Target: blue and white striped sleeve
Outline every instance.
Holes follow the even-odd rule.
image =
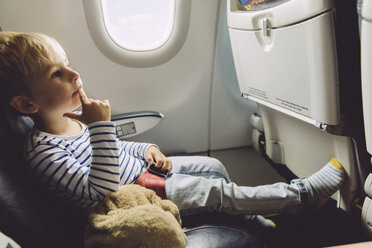
[[[92,159],[90,176],[98,180],[99,184],[94,186],[108,190],[112,189],[116,192],[118,186],[133,183],[140,174],[143,168],[143,160],[146,149],[152,144],[128,142],[123,142],[119,141],[116,135],[115,124],[112,122],[107,122],[102,121],[98,122],[95,122],[88,125],[88,129],[90,134],[90,143],[92,147]]]
[[[129,154],[137,158],[145,160],[145,154],[147,150],[150,146],[154,146],[158,148],[157,145],[148,143],[142,143],[126,141],[120,141],[121,143],[121,147]]]
[[[90,166],[79,162],[73,154],[67,149],[65,149],[61,146],[47,142],[51,141],[47,138],[44,142],[40,142],[33,147],[26,155],[26,159],[31,169],[35,172],[37,177],[49,185],[53,189],[63,194],[74,198],[78,197],[82,199],[89,199],[93,201],[96,201],[104,198],[107,193],[112,190],[106,190],[102,187],[98,187],[99,184],[96,179],[90,175]],[[112,189],[111,184],[108,188]],[[83,157],[86,154],[82,154]]]
[[[126,164],[124,164],[125,154],[121,153],[117,137],[116,138],[115,125],[111,122],[107,122],[101,121],[99,122],[95,122],[88,125],[88,129],[90,134],[90,144],[92,148],[91,154],[92,158],[91,160],[89,178],[94,179],[94,182],[90,181],[95,187],[106,193],[108,193],[116,191],[120,185],[120,177]]]
[[[147,145],[136,145],[128,146],[129,150],[123,149],[121,144],[116,137],[115,126],[113,122],[95,122],[88,125],[89,134],[89,138],[80,137],[73,142],[79,143],[79,147],[71,151],[71,145],[63,140],[57,141],[55,137],[51,136],[47,136],[36,144],[32,144],[30,149],[26,155],[26,159],[32,169],[34,169],[39,177],[60,192],[65,193],[71,197],[91,200],[95,201],[104,198],[106,194],[116,191],[121,185],[133,183],[142,170],[142,164],[140,159],[130,156],[129,152],[133,154],[144,154]]]

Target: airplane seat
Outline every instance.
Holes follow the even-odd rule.
[[[311,1],[291,0],[242,1],[238,0],[228,0],[227,11],[230,39],[237,76],[242,97],[254,101],[258,104],[261,117],[253,115],[254,123],[263,123],[262,128],[253,128],[253,144],[264,144],[264,149],[255,148],[263,152],[274,164],[287,166],[297,177],[307,177],[321,168],[333,157],[337,157],[347,171],[348,179],[340,191],[331,197],[337,200],[339,207],[346,211],[350,211],[361,191],[359,181],[364,182],[366,176],[358,166],[358,148],[356,140],[360,140],[360,121],[352,117],[360,108],[359,99],[353,96],[358,93],[355,80],[344,75],[350,72],[353,65],[342,67],[342,62],[338,63],[338,55],[346,51],[345,47],[337,49],[339,24],[344,18],[347,25],[351,17],[339,16],[337,6],[350,1],[315,0]],[[346,27],[342,27],[344,34]]]
[[[372,100],[371,96],[372,92],[372,75],[371,71],[372,63],[372,48],[371,44],[372,40],[372,0],[359,0],[357,5],[359,16],[360,47],[361,51],[361,60],[362,92],[365,135],[366,147],[369,154],[372,154],[372,104]],[[372,237],[372,187],[372,174],[370,173],[364,185],[364,189],[366,194],[362,210],[362,222],[363,228],[368,235]],[[371,166],[371,159],[368,164]]]
[[[7,117],[0,113],[0,219],[0,232],[10,237],[22,247],[84,247],[84,233],[88,218],[87,213],[77,207],[69,205],[51,194],[45,187],[30,177],[24,172],[22,148],[19,144],[23,144],[23,137],[34,123],[27,118],[20,118],[11,123],[6,121]],[[243,222],[241,216],[228,216],[220,214],[202,214],[182,218],[184,231],[188,239],[187,248],[201,247],[208,248],[238,247],[257,248],[265,247],[263,240],[259,236],[256,225]],[[122,126],[128,127],[127,121],[136,123],[153,125],[159,116],[153,112],[141,112],[137,115],[133,113],[114,117]],[[141,116],[147,120],[140,120]]]

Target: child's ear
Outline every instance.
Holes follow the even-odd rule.
[[[10,105],[20,112],[24,114],[32,114],[37,112],[38,110],[38,106],[34,103],[30,97],[26,96],[13,96],[10,101]]]

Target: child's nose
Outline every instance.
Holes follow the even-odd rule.
[[[70,71],[70,76],[71,82],[76,82],[79,78],[80,76],[78,72],[71,69],[69,69]]]

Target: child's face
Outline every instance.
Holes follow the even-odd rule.
[[[79,75],[76,71],[72,70],[68,63],[66,56],[62,48],[59,45],[59,48],[55,49],[54,60],[55,62],[47,68],[35,79],[33,81],[31,85],[31,91],[34,102],[39,106],[39,114],[46,112],[64,113],[72,111],[80,105],[79,89],[82,88],[82,84]]]

